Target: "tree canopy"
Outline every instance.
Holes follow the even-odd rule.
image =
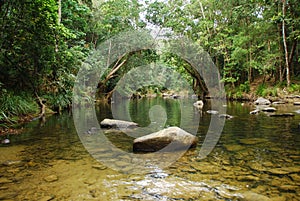
[[[110,0],[97,2],[90,0],[36,0],[32,1],[16,0],[0,0],[0,85],[1,97],[25,93],[45,99],[50,107],[61,109],[71,105],[72,89],[75,77],[81,64],[94,49],[102,42],[124,31],[145,29],[150,31],[153,27],[162,29],[166,40],[174,35],[182,35],[191,39],[208,52],[220,71],[222,80],[228,89],[240,88],[244,91],[248,91],[251,84],[256,78],[261,77],[265,80],[274,80],[274,84],[288,87],[296,83],[300,79],[299,52],[300,26],[300,3],[296,0],[277,0],[273,1],[259,0],[220,1],[216,0],[182,0],[164,1]],[[160,55],[156,51],[146,50],[142,52],[130,53],[116,61],[124,65],[116,70],[113,65],[107,75],[101,89],[103,93],[108,93],[118,81],[129,69],[142,63],[147,63],[159,60],[175,69],[192,84],[197,85],[201,83],[188,64],[175,55],[169,54]]]

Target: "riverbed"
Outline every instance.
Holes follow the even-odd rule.
[[[206,111],[211,109],[209,101],[200,112],[192,106],[195,100],[189,99],[174,99],[152,98],[137,100],[123,100],[127,103],[114,106],[104,104],[100,104],[95,107],[97,116],[99,122],[105,118],[122,118],[122,110],[128,110],[131,120],[140,124],[142,128],[148,128],[135,132],[123,132],[116,130],[105,130],[105,135],[113,145],[125,152],[132,153],[132,140],[139,134],[144,136],[147,129],[152,132],[170,126],[179,126],[190,132],[195,131],[199,141],[197,148],[188,150],[171,164],[164,168],[154,167],[147,173],[117,171],[128,167],[122,160],[115,161],[119,168],[115,169],[107,166],[101,159],[93,157],[83,144],[75,128],[72,113],[66,113],[47,117],[45,122],[37,120],[26,124],[22,134],[17,136],[10,136],[11,143],[6,145],[0,145],[0,200],[104,200],[228,200],[274,200],[281,201],[300,200],[300,115],[296,112],[300,107],[292,105],[276,105],[277,112],[291,112],[296,115],[292,117],[272,117],[263,112],[256,115],[249,114],[255,107],[252,103],[230,102],[223,106],[233,118],[226,119],[220,139],[209,155],[204,158],[199,158],[199,153],[213,116]],[[109,157],[113,159],[114,155],[108,152],[103,152],[101,157]]]

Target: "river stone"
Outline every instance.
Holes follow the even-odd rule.
[[[107,119],[103,119],[105,120],[101,121],[100,126],[103,128],[133,128],[138,127],[138,124],[133,122],[125,121],[121,120]]]
[[[271,104],[275,105],[284,104],[287,102],[281,101],[276,101]]]
[[[194,108],[195,106],[196,108],[201,110],[202,109],[204,104],[202,100],[199,100],[194,103],[193,104]]]
[[[53,182],[58,180],[58,177],[55,175],[50,175],[44,178],[44,180],[48,182]]]
[[[242,199],[240,200],[245,201],[271,201],[271,199],[269,197],[259,194],[249,191],[247,192],[242,193]]]
[[[221,118],[230,119],[234,117],[228,114],[221,114],[217,117]]]
[[[271,114],[268,116],[273,117],[292,117],[296,115],[292,113],[279,113],[277,114]]]
[[[260,97],[253,103],[256,105],[270,105],[271,103],[269,100],[261,97]]]
[[[207,110],[207,113],[210,114],[218,114],[220,112],[213,110]]]
[[[250,111],[250,114],[255,115],[253,114],[258,114],[260,111],[258,109],[254,109],[256,110]]]
[[[150,152],[154,152],[162,149],[168,145],[172,142],[172,146],[168,147],[166,151],[170,151],[190,148],[195,147],[198,141],[197,137],[185,131],[178,127],[170,127],[160,131],[144,136],[135,139],[133,143],[133,151]]]
[[[275,112],[276,110],[276,108],[272,107],[265,107],[267,108],[263,108],[262,111],[267,112]]]

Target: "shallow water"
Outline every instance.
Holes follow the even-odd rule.
[[[205,112],[210,108],[210,103],[206,104],[201,114],[192,107],[193,100],[174,100],[155,98],[128,102],[112,106],[108,105],[100,105],[95,108],[99,122],[106,117],[124,119],[129,118],[144,127],[139,130],[125,131],[108,130],[103,133],[115,147],[128,153],[132,153],[132,141],[135,137],[159,130],[168,126],[179,126],[185,130],[196,134],[199,138],[199,143],[197,147],[186,152],[172,164],[163,169],[159,167],[149,163],[149,172],[128,174],[114,170],[90,155],[82,143],[75,128],[72,115],[68,113],[48,117],[46,122],[34,121],[26,125],[23,135],[17,136],[11,136],[11,145],[0,145],[0,200],[147,200],[279,200],[300,200],[300,130],[298,126],[300,119],[300,114],[295,113],[295,117],[270,117],[265,113],[250,116],[249,112],[254,109],[254,105],[229,102],[226,108],[227,113],[235,117],[226,121],[221,137],[213,151],[204,159],[199,159],[199,153],[208,129],[212,115]],[[89,138],[93,143],[94,148],[101,154],[97,157],[112,159],[119,169],[130,171],[128,167],[128,160],[125,155],[120,156],[123,160],[105,150],[93,140],[96,133]],[[276,106],[278,112],[294,112],[300,108],[292,105],[284,106]],[[164,153],[162,157],[169,158],[168,153]]]

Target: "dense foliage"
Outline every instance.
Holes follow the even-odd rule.
[[[70,107],[74,80],[81,63],[98,44],[123,31],[156,27],[160,28],[167,38],[175,34],[184,35],[194,40],[208,52],[219,69],[221,73],[222,80],[229,91],[236,93],[249,93],[251,84],[260,76],[262,82],[256,93],[260,95],[268,94],[276,95],[276,90],[266,92],[264,82],[271,79],[276,86],[288,86],[291,91],[298,90],[297,81],[300,76],[299,55],[300,23],[300,3],[296,0],[280,0],[270,1],[262,0],[240,1],[196,0],[151,1],[123,0],[98,1],[86,0],[35,0],[31,1],[17,0],[0,0],[0,122],[5,121],[13,116],[30,112],[38,113],[38,99],[43,99],[48,107],[55,110],[59,110]],[[175,55],[167,54],[158,56],[156,52],[146,51],[128,54],[118,60],[123,66],[114,65],[110,67],[115,73],[106,72],[107,77],[102,77],[105,81],[99,83],[100,91],[108,93],[123,75],[135,66],[159,60],[174,68],[186,78],[190,83],[199,84],[199,80],[195,82],[196,78],[189,70],[188,65]]]

